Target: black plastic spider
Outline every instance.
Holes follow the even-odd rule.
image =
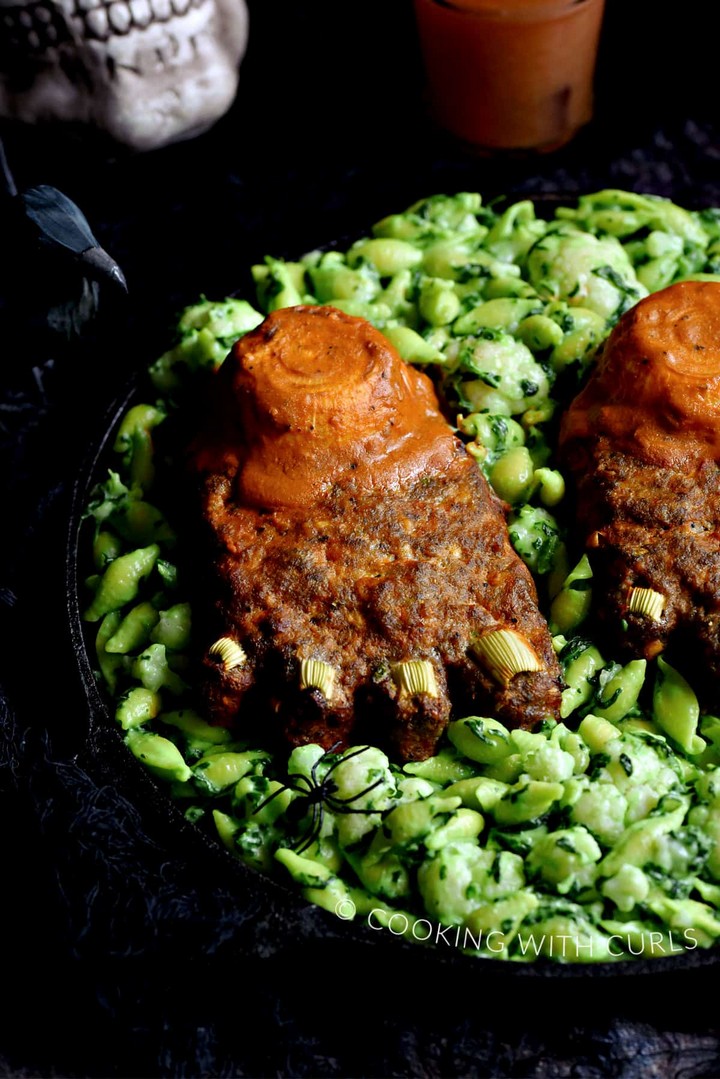
[[[338,787],[331,777],[338,765],[368,750],[369,746],[361,747],[340,757],[330,765],[323,779],[318,779],[318,769],[322,762],[336,750],[340,743],[336,742],[313,765],[309,777],[303,774],[289,774],[288,779],[297,782],[284,784],[261,802],[253,812],[257,812],[286,790],[292,791],[302,796],[291,802],[285,815],[290,823],[299,823],[309,812],[311,816],[309,831],[301,837],[295,849],[297,854],[307,850],[320,835],[326,808],[335,813],[347,814],[351,813],[366,814],[375,813],[376,809],[353,808],[351,803],[368,794],[383,782],[382,776],[361,791],[347,798],[334,797]]]

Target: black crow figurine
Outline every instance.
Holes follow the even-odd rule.
[[[51,350],[80,336],[97,317],[102,291],[126,293],[127,285],[120,267],[98,243],[85,216],[73,201],[53,186],[37,185],[19,192],[0,140],[0,232],[3,238],[0,262],[0,322],[13,322],[15,340],[29,332],[35,347],[42,341]]]

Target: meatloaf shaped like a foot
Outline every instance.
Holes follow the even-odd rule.
[[[609,638],[629,654],[650,659],[668,648],[676,653],[699,686],[708,691],[720,681],[720,283],[689,281],[672,285],[640,301],[622,317],[608,339],[597,368],[562,420],[560,435],[561,455],[572,473],[577,494],[578,518],[597,584],[598,614]]]
[[[212,566],[206,589],[214,603],[203,625],[206,705],[213,720],[242,730],[255,723],[292,745],[316,742],[326,748],[364,739],[385,747],[395,759],[423,759],[433,753],[454,707],[458,714],[491,714],[512,725],[530,726],[559,712],[561,676],[531,575],[509,544],[503,506],[443,417],[429,377],[406,365],[380,332],[369,323],[326,306],[301,306],[275,311],[259,327],[239,340],[215,378],[207,421],[190,450],[190,465],[198,480]]]

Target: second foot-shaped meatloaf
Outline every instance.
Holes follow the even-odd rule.
[[[626,652],[649,659],[669,647],[683,659],[685,668],[706,692],[720,683],[720,283],[690,281],[675,284],[642,300],[622,317],[610,336],[595,372],[564,416],[560,434],[561,454],[575,478],[578,519],[594,570],[599,618],[616,646],[623,646]]]
[[[375,741],[399,759],[422,759],[432,754],[454,708],[495,715],[512,725],[529,726],[558,713],[561,677],[531,576],[510,545],[502,506],[441,414],[430,379],[404,363],[380,332],[367,322],[330,307],[301,306],[277,311],[237,343],[215,378],[207,422],[191,448],[190,464],[200,484],[202,511],[212,549],[212,571],[205,589],[216,601],[204,626],[206,703],[213,721],[244,728],[256,723],[294,745],[317,741],[325,748],[353,740]]]

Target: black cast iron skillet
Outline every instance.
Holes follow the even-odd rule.
[[[331,953],[334,964],[360,976],[382,969],[423,986],[429,978],[447,986],[492,987],[492,993],[518,995],[529,991],[537,1001],[541,984],[552,984],[553,1000],[559,993],[567,1003],[588,1002],[587,987],[590,982],[614,999],[644,997],[652,983],[652,992],[689,985],[697,992],[701,973],[711,977],[720,963],[720,947],[687,951],[650,960],[630,960],[613,963],[568,963],[542,958],[524,964],[468,955],[454,946],[452,933],[431,944],[413,944],[387,930],[374,929],[362,918],[349,922],[303,900],[297,889],[261,875],[237,859],[184,818],[179,807],[128,751],[109,710],[109,703],[97,683],[91,665],[92,640],[81,617],[82,581],[88,572],[89,526],[82,518],[94,485],[107,474],[115,432],[127,408],[138,398],[143,376],[136,374],[107,408],[75,482],[67,534],[66,592],[69,645],[87,706],[86,729],[78,761],[102,782],[111,784],[133,803],[142,817],[168,845],[170,854],[188,861],[196,869],[198,881],[211,879],[235,894],[239,935],[231,948],[265,958],[279,957],[302,964]],[[266,915],[260,921],[253,915],[251,933],[244,924],[243,904],[256,911],[259,903]],[[526,196],[549,209],[569,200],[560,196]]]

